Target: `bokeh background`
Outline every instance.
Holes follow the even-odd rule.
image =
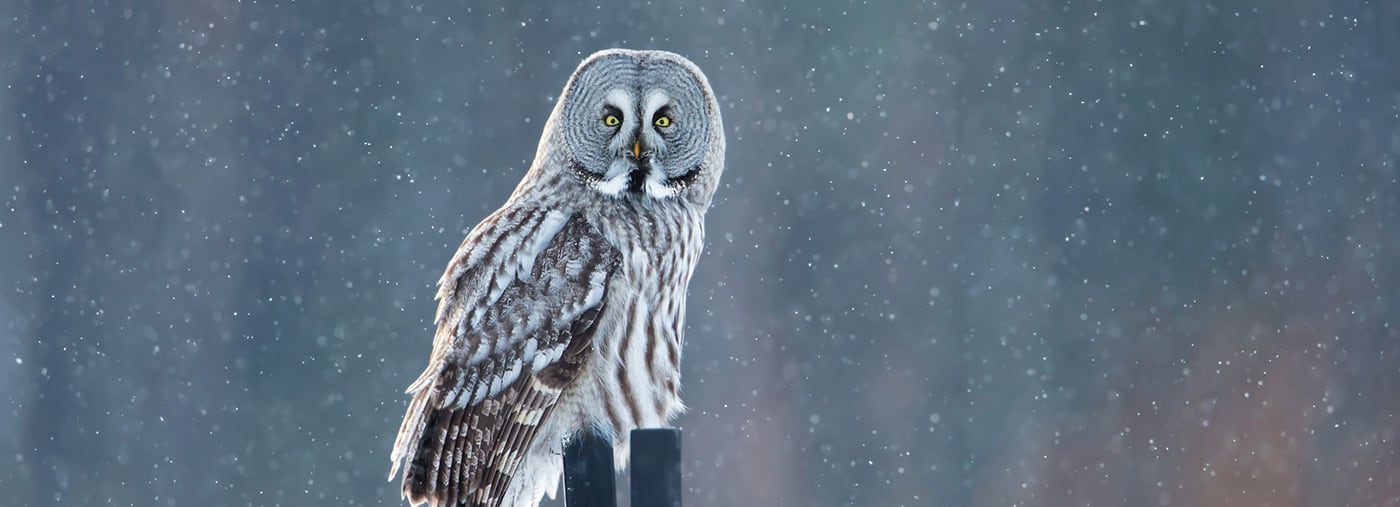
[[[430,346],[433,284],[465,232],[502,202],[529,164],[543,122],[573,66],[594,50],[616,46],[673,49],[699,63],[721,97],[729,142],[726,179],[708,219],[707,249],[691,288],[684,366],[686,505],[961,506],[1052,505],[1370,506],[1400,504],[1400,176],[1400,3],[1388,1],[1074,2],[630,1],[605,6],[517,2],[171,0],[134,2],[14,0],[0,4],[0,486],[6,505],[399,505],[397,484],[384,481],[408,383],[420,372]]]

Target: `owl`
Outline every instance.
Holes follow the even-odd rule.
[[[571,75],[545,125],[531,168],[502,207],[474,227],[454,254],[439,282],[435,338],[427,369],[406,389],[411,398],[392,451],[390,481],[403,469],[402,494],[414,505],[533,506],[558,489],[565,443],[583,432],[596,431],[612,438],[620,466],[624,466],[632,428],[662,426],[684,410],[679,394],[686,290],[703,245],[703,220],[724,169],[725,140],[718,103],[704,74],[691,61],[670,52],[612,49],[588,56]]]

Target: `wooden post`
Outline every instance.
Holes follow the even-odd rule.
[[[632,507],[681,507],[681,450],[680,431],[674,428],[634,429],[631,433],[631,484],[630,489]]]
[[[564,453],[565,483],[565,498],[568,507],[616,507],[615,469],[613,463],[613,447],[608,439],[590,430],[568,444]]]
[[[679,430],[672,428],[633,429],[630,436],[630,459],[631,477],[630,498],[632,507],[681,507],[681,443]],[[615,476],[612,444],[608,439],[594,432],[588,432],[568,444],[564,452],[565,498],[568,507],[616,507]]]

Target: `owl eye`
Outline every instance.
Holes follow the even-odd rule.
[[[608,114],[604,117],[603,121],[606,126],[614,127],[620,125],[621,121],[617,115],[613,114]]]
[[[671,126],[672,122],[671,117],[664,115],[658,115],[654,120],[654,124],[655,126],[663,128]]]

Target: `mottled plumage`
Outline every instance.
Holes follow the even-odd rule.
[[[679,398],[679,373],[686,288],[702,247],[704,216],[723,170],[724,140],[718,105],[703,74],[691,62],[675,54],[657,51],[607,50],[585,58],[568,82],[546,125],[532,167],[505,205],[471,230],[439,280],[437,330],[428,367],[406,391],[413,395],[393,448],[391,479],[404,467],[403,494],[413,504],[530,507],[558,488],[564,442],[583,431],[600,431],[613,437],[620,464],[625,464],[628,433],[634,427],[662,426],[684,409]]]

